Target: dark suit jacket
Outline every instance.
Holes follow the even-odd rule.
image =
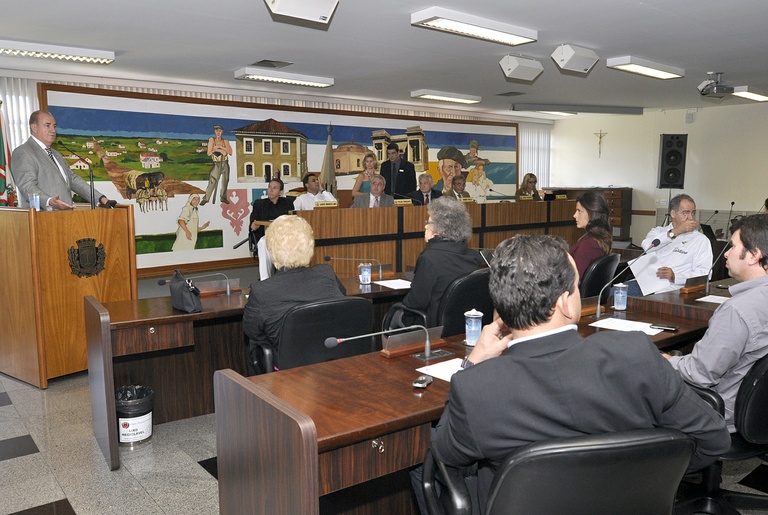
[[[330,265],[320,264],[309,268],[302,267],[278,271],[267,280],[253,282],[243,316],[243,328],[250,341],[249,352],[254,352],[256,342],[277,349],[281,332],[283,314],[298,304],[344,296],[346,292]],[[278,353],[274,352],[274,363],[278,367]]]
[[[424,196],[421,190],[417,190],[409,193],[406,196],[410,198],[414,201],[413,204],[418,205],[424,205]],[[443,195],[441,191],[432,188],[430,195],[430,201],[440,197]]]
[[[711,463],[730,446],[730,438],[721,415],[717,413],[684,383],[679,373],[670,366],[645,334],[638,332],[605,331],[583,338],[573,329],[564,332],[518,343],[509,348],[506,354],[453,374],[446,407],[433,437],[432,444],[436,457],[452,466],[466,466],[479,460],[478,489],[481,507],[485,504],[495,469],[503,458],[517,448],[532,442],[556,438],[658,427],[674,428],[690,435],[697,445],[688,470],[698,469]]]
[[[14,179],[19,190],[19,207],[29,207],[28,199],[30,194],[35,193],[39,194],[41,208],[45,210],[48,200],[56,195],[64,202],[72,204],[72,190],[87,200],[91,201],[90,185],[72,171],[63,156],[57,151],[53,150],[54,157],[65,172],[67,177],[66,181],[59,170],[50,159],[45,151],[30,137],[27,141],[15,149],[12,154],[12,170]],[[95,196],[97,200],[103,195],[95,190]]]
[[[250,217],[250,224],[255,220],[265,221],[275,219],[279,216],[287,214],[294,209],[293,199],[286,197],[279,197],[276,204],[272,203],[268,198],[258,199],[253,202],[253,208]],[[265,234],[265,226],[258,226],[252,233],[251,237],[254,244]]]
[[[392,162],[388,160],[380,164],[380,174],[386,179],[385,193],[400,198],[404,198],[408,193],[417,189],[417,185],[415,169],[413,163],[407,161],[401,158],[396,175],[392,173]],[[394,192],[398,195],[393,195],[393,183],[395,186]]]
[[[351,207],[354,208],[368,208],[370,205],[370,200],[371,196],[370,192],[365,194],[356,196]],[[394,206],[394,198],[390,195],[383,193],[380,198],[380,207],[390,207]]]

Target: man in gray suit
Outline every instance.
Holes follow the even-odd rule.
[[[379,174],[375,174],[371,180],[370,193],[368,193],[356,196],[353,203],[352,208],[385,207],[390,207],[394,205],[394,197],[385,193],[384,192],[386,181],[384,177]]]
[[[75,209],[72,200],[72,191],[91,201],[90,187],[88,183],[74,173],[59,152],[50,148],[56,139],[56,121],[48,111],[35,111],[30,117],[29,124],[32,135],[26,142],[15,149],[12,154],[12,170],[19,192],[20,207],[29,207],[29,195],[35,193],[39,195],[41,209],[48,210]],[[114,204],[104,195],[94,189],[94,194],[101,206],[110,207]]]

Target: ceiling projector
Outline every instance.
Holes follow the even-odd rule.
[[[710,73],[710,78],[699,84],[697,88],[702,96],[717,98],[722,98],[725,96],[734,92],[734,87],[721,83],[722,72],[718,72],[716,73]],[[711,78],[712,75],[716,75],[716,79]]]

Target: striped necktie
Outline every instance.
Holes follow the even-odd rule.
[[[374,206],[375,208],[379,207],[379,198],[381,197],[375,197]]]
[[[53,155],[52,149],[50,147],[46,147],[45,150],[47,152],[48,156],[57,167],[58,169],[58,166],[55,159]]]

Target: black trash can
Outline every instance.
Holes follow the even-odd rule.
[[[119,444],[132,448],[136,445],[147,441],[152,435],[152,413],[154,402],[154,392],[151,387],[138,385],[116,387],[115,393],[116,397],[116,408],[118,423]]]

